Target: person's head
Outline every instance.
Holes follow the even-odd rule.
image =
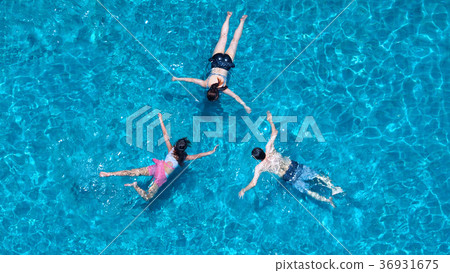
[[[185,138],[180,139],[175,143],[174,148],[174,155],[179,165],[183,165],[183,163],[187,156],[187,154],[185,151],[187,148],[191,146],[191,142],[185,137]]]
[[[257,147],[252,150],[252,156],[256,159],[261,161],[265,159],[266,155],[264,151],[260,148]]]
[[[207,98],[208,100],[213,102],[214,101],[218,100],[219,96],[219,92],[216,87],[215,89],[214,86],[210,86],[212,87],[207,91]]]
[[[218,100],[219,96],[219,87],[222,83],[223,82],[219,79],[218,83],[213,84],[207,92],[207,97],[209,101],[214,101]]]

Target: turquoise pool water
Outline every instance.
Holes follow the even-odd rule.
[[[252,121],[269,109],[276,115],[314,116],[326,140],[323,144],[309,138],[300,143],[293,142],[301,124],[289,124],[289,143],[276,143],[280,150],[295,159],[329,175],[335,183],[345,189],[346,195],[335,198],[338,208],[334,210],[297,195],[301,202],[354,254],[448,254],[450,230],[449,141],[449,18],[447,1],[355,1],[326,32],[252,104],[253,99],[350,1],[238,1],[153,1],[103,0],[104,4],[176,76],[204,77],[226,10],[234,11],[230,32],[236,28],[243,13],[249,15],[239,46],[232,77],[229,86],[253,107]],[[22,1],[0,0],[0,95],[0,146],[0,254],[98,254],[147,204],[132,190],[122,186],[135,180],[142,186],[148,185],[148,178],[98,178],[98,172],[147,166],[153,157],[165,156],[165,148],[159,145],[153,154],[126,144],[125,120],[129,115],[147,104],[170,114],[173,137],[192,136],[192,115],[246,115],[242,108],[228,97],[215,104],[207,103],[203,90],[191,84],[185,84],[200,100],[198,104],[168,75],[95,0],[62,1]],[[237,192],[251,180],[255,161],[249,156],[253,146],[261,146],[254,137],[247,143],[228,143],[227,139],[204,139],[202,143],[194,143],[191,152],[204,151],[219,143],[219,151],[209,158],[196,161],[106,250],[104,254],[347,254],[345,250],[267,173],[262,176],[256,188],[239,201]],[[260,127],[268,135],[268,123]],[[238,140],[249,130],[241,129]]]

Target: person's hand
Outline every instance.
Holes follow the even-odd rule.
[[[172,79],[172,81],[176,81],[178,78],[173,76]]]
[[[129,187],[133,187],[137,186],[137,182],[134,182],[130,184],[124,184],[124,186]]]
[[[163,119],[162,114],[160,113],[158,113],[158,116],[161,122]]]
[[[251,112],[251,108],[247,106],[244,107],[247,113],[250,114]]]
[[[216,145],[212,151],[210,152],[214,153],[219,145]]]
[[[112,176],[108,173],[104,172],[100,172],[99,176],[101,177],[105,177]]]
[[[272,122],[272,115],[270,111],[267,111],[267,120],[270,122]]]
[[[239,198],[242,199],[243,199],[243,197],[245,193],[244,189],[241,189],[240,193],[239,191]]]

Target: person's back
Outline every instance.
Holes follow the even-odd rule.
[[[240,20],[240,23],[234,34],[233,38],[227,50],[225,51],[229,26],[229,20],[233,12],[227,12],[227,17],[222,27],[220,37],[214,49],[212,57],[208,60],[211,64],[211,72],[206,80],[204,80],[193,78],[181,78],[173,76],[171,81],[183,81],[197,84],[205,88],[209,88],[206,94],[208,101],[217,101],[221,93],[225,94],[234,98],[237,102],[243,106],[247,113],[251,114],[251,108],[247,106],[245,102],[227,86],[228,82],[228,71],[235,67],[234,61],[238,43],[242,34],[244,23],[247,19],[247,15],[243,15]]]
[[[269,152],[268,153],[265,159],[259,164],[257,165],[260,165],[260,170],[263,172],[269,172],[277,175],[282,178],[284,174],[285,174],[289,167],[291,163],[290,157],[286,157],[282,155],[275,149],[274,149]]]

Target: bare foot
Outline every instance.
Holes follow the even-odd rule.
[[[99,176],[102,177],[108,177],[112,175],[106,172],[100,172]]]
[[[135,182],[128,184],[124,184],[124,186],[129,187],[133,187],[137,186],[137,182]]]
[[[247,20],[248,15],[243,15],[240,20],[242,21],[240,22],[245,22],[246,18]]]
[[[228,11],[227,12],[227,18],[228,18],[232,16],[232,12]]]
[[[336,187],[332,188],[332,195],[336,195],[344,192],[341,187]]]
[[[336,208],[336,206],[333,201],[333,199],[334,198],[330,197],[328,202],[329,202],[332,207],[335,208]]]

